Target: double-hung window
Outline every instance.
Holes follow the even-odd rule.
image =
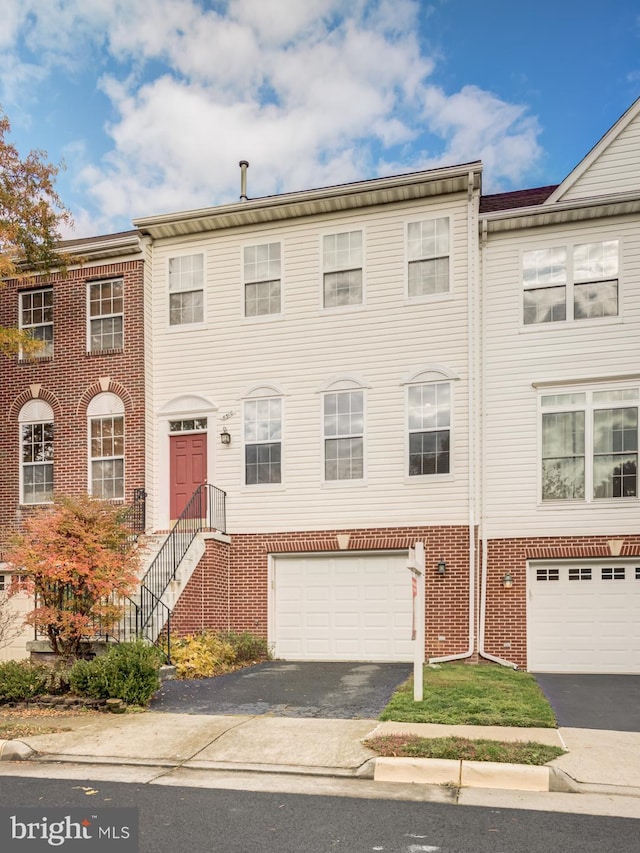
[[[19,414],[21,454],[21,499],[23,504],[32,504],[47,503],[53,501],[54,475],[54,434],[53,409],[43,400],[32,400],[23,406]]]
[[[121,350],[123,346],[123,279],[115,279],[103,281],[90,282],[88,286],[89,314],[89,352],[95,352],[110,350]]]
[[[282,475],[282,400],[278,397],[258,397],[244,401],[245,484],[250,485],[281,483]]]
[[[344,390],[324,393],[324,447],[325,481],[364,479],[364,390]]]
[[[591,500],[630,498],[637,498],[638,432],[640,388],[617,388],[542,395],[541,403],[542,500]]]
[[[90,492],[92,496],[106,500],[123,499],[125,492],[124,482],[125,472],[125,428],[124,405],[121,399],[112,393],[105,392],[95,396],[88,407],[89,435],[89,476]]]
[[[409,476],[444,474],[450,474],[451,389],[450,382],[432,382],[423,384],[409,385],[408,390],[409,467]]]
[[[40,348],[34,354],[37,358],[53,357],[54,347],[53,302],[53,288],[42,289],[25,291],[20,294],[20,329],[29,332],[32,338],[40,343]]]
[[[202,323],[204,319],[204,254],[194,254],[170,258],[168,275],[169,281],[169,320],[171,326],[177,326]]]
[[[523,325],[532,325],[618,316],[619,310],[618,278],[619,260],[619,245],[617,240],[595,242],[527,251],[522,255],[523,307]]]
[[[448,216],[439,218],[407,223],[408,297],[430,296],[448,293],[450,289],[450,270],[449,255],[450,251],[449,220]]]
[[[244,294],[245,316],[252,317],[273,315],[281,313],[281,246],[278,242],[243,247],[243,258]]]
[[[323,236],[323,307],[330,308],[363,303],[363,246],[362,231],[355,231],[332,234]]]

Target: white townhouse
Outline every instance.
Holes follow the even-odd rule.
[[[638,412],[640,404],[640,100],[636,102],[558,187],[483,197],[480,220],[482,267],[482,477],[481,549],[485,575],[482,632],[485,648],[495,656],[538,671],[640,673],[640,500],[638,490]]]
[[[477,432],[470,428],[478,407],[479,295],[478,220],[481,166],[471,164],[263,198],[200,210],[136,219],[135,224],[147,239],[147,286],[149,299],[148,478],[150,525],[167,531],[178,517],[206,516],[205,508],[187,503],[202,482],[219,509],[187,571],[180,570],[172,630],[249,629],[268,637],[278,657],[293,659],[408,660],[412,654],[412,589],[406,554],[415,541],[424,541],[426,553],[426,650],[429,657],[470,656],[474,651],[477,499],[479,495]]]

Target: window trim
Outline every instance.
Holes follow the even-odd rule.
[[[127,427],[125,406],[123,400],[112,392],[101,392],[92,398],[87,409],[87,493],[92,496],[112,502],[123,502],[126,498],[126,480],[127,476],[126,453]],[[122,455],[94,457],[92,453],[92,422],[117,417],[122,418]],[[122,496],[114,497],[105,497],[101,495],[95,495],[93,491],[93,463],[122,459]]]
[[[267,238],[256,242],[255,240],[243,242],[240,246],[240,272],[241,290],[240,311],[242,320],[251,323],[267,322],[282,318],[284,314],[285,280],[285,244],[282,238],[271,239]],[[247,278],[245,274],[245,253],[247,249],[278,244],[280,248],[280,272],[279,281],[280,285],[279,308],[278,312],[251,315],[246,313],[246,291],[247,285],[264,283],[277,280],[272,278],[257,279]]]
[[[284,420],[284,394],[276,387],[269,385],[254,386],[251,390],[242,400],[242,415],[241,428],[242,450],[241,478],[242,488],[250,490],[279,489],[284,486],[285,461],[284,454],[285,427]],[[280,436],[278,440],[258,441],[246,441],[246,419],[247,404],[259,402],[261,400],[279,401],[280,407]],[[276,444],[280,444],[280,478],[278,482],[251,483],[247,482],[247,463],[246,454],[248,446],[264,444]]]
[[[166,284],[167,306],[166,316],[167,320],[167,330],[173,333],[185,331],[189,331],[206,327],[207,309],[207,264],[208,260],[207,253],[204,249],[201,251],[196,251],[192,250],[177,251],[167,256],[166,263]],[[194,256],[201,256],[203,260],[202,285],[201,288],[181,289],[172,291],[170,285],[170,261]],[[171,324],[171,297],[172,293],[194,293],[199,291],[202,293],[202,319],[188,323]]]
[[[542,508],[550,507],[556,509],[561,506],[574,507],[596,506],[594,507],[631,505],[640,501],[640,445],[636,451],[636,496],[622,496],[594,497],[594,412],[613,409],[635,408],[637,412],[637,437],[640,442],[640,383],[636,382],[609,382],[600,384],[546,385],[538,385],[537,405],[537,505]],[[584,454],[585,463],[584,498],[563,498],[543,499],[543,414],[584,412],[585,449]],[[636,399],[613,401],[596,401],[593,396],[600,392],[637,391]],[[584,402],[580,402],[543,406],[543,397],[571,395],[584,394]]]
[[[610,323],[620,323],[623,319],[623,300],[622,261],[623,241],[620,236],[605,236],[600,239],[587,239],[584,235],[573,240],[558,242],[551,241],[545,245],[528,246],[520,249],[519,254],[520,288],[519,322],[520,330],[526,332],[549,328],[586,327],[592,324],[598,325]],[[575,273],[575,254],[578,247],[606,243],[617,243],[617,277],[608,276],[598,278],[577,280]],[[575,318],[575,290],[582,285],[611,283],[616,282],[617,302],[617,312],[599,317]],[[565,279],[563,283],[536,283],[525,287],[524,278],[524,256],[534,251],[565,250]],[[564,287],[565,291],[564,307],[565,311],[565,319],[547,322],[525,323],[524,310],[524,292],[533,290],[550,289]]]
[[[319,235],[318,251],[319,263],[319,308],[322,313],[337,313],[358,311],[366,308],[367,290],[366,286],[367,274],[366,262],[367,258],[367,232],[364,224],[355,223],[347,224],[338,228],[334,227],[323,229]],[[359,267],[350,266],[333,270],[325,270],[324,257],[324,242],[327,237],[338,236],[342,234],[349,234],[358,231],[361,235],[361,262]],[[330,273],[351,271],[359,268],[361,272],[361,302],[351,303],[343,305],[325,306],[325,274]]]
[[[321,473],[321,485],[332,487],[349,487],[366,485],[367,479],[367,386],[352,378],[344,378],[334,381],[321,391],[320,420],[320,433],[321,451],[320,455]],[[358,393],[362,394],[363,421],[361,434],[352,433],[348,435],[327,436],[325,430],[325,402],[328,395],[333,394]],[[326,475],[326,440],[345,438],[356,438],[360,435],[362,442],[362,477],[357,477],[328,479]]]
[[[93,355],[97,355],[102,353],[121,352],[125,349],[125,289],[123,276],[113,276],[115,277],[87,280],[86,294],[87,306],[86,310],[87,326],[87,353]],[[108,314],[101,314],[94,317],[91,314],[91,288],[96,285],[111,284],[120,283],[122,286],[122,311]],[[110,347],[97,349],[93,349],[91,344],[92,338],[92,323],[97,320],[113,319],[121,316],[122,326],[122,344],[118,347]]]
[[[19,476],[19,505],[29,507],[53,504],[55,484],[55,417],[52,407],[45,401],[35,397],[23,405],[18,416]],[[41,463],[23,462],[23,427],[28,426],[45,425],[51,423],[53,435],[51,443],[52,445],[53,457],[51,461],[45,461]],[[31,466],[38,465],[51,467],[51,475],[52,487],[49,500],[25,501],[25,492],[24,471],[26,464]]]
[[[454,266],[455,254],[453,250],[453,230],[454,216],[449,212],[440,216],[434,215],[428,216],[422,215],[409,218],[404,223],[403,237],[404,241],[404,288],[405,300],[412,304],[421,301],[439,301],[451,299],[454,295]],[[434,222],[438,220],[446,220],[448,230],[448,254],[444,255],[425,255],[419,258],[411,258],[409,251],[409,229],[411,225],[427,222]],[[412,295],[410,291],[410,283],[409,268],[411,263],[417,261],[436,260],[446,256],[448,260],[448,289],[442,292],[429,294],[428,293]]]
[[[53,285],[43,287],[29,288],[18,292],[18,307],[19,329],[22,331],[28,331],[34,329],[49,327],[51,328],[51,352],[34,353],[31,357],[41,360],[44,359],[52,359],[55,354],[55,295]],[[24,297],[31,296],[38,293],[51,293],[51,307],[52,317],[51,322],[24,324],[23,319],[24,306],[23,301]],[[20,360],[27,358],[21,348],[18,355]]]
[[[420,483],[441,481],[454,478],[454,419],[455,407],[454,380],[457,376],[448,371],[439,375],[433,369],[419,373],[404,383],[405,387],[405,419],[404,423],[405,439],[404,477],[406,483]],[[429,385],[435,386],[442,385],[448,385],[449,391],[449,470],[445,472],[429,474],[410,474],[410,459],[411,455],[410,442],[410,435],[415,432],[421,432],[425,430],[411,430],[409,426],[410,412],[409,394],[411,388]]]

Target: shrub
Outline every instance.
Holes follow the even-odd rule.
[[[235,658],[238,663],[248,663],[270,659],[271,655],[267,640],[257,636],[247,631],[239,633],[231,631],[218,633],[218,637],[225,642],[231,645],[235,653]]]
[[[140,641],[114,645],[103,655],[97,657],[91,661],[76,660],[70,671],[70,683],[74,692],[97,699],[118,698],[129,704],[146,705],[153,694],[160,686],[159,667],[161,659],[159,650]]]
[[[38,695],[44,693],[49,678],[50,670],[44,665],[34,663],[28,660],[0,662],[0,702],[22,701],[31,699]]]
[[[210,677],[228,672],[233,669],[236,659],[235,651],[230,643],[226,642],[213,632],[204,631],[198,634],[186,636],[173,641],[171,655],[173,663],[176,667],[176,676],[181,679]]]

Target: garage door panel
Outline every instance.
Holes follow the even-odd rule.
[[[333,556],[278,557],[274,559],[273,636],[275,655],[279,658],[329,660],[413,660],[413,644],[410,639],[412,605],[410,575],[406,568],[406,553],[376,554]],[[297,610],[301,615],[299,636],[294,644],[291,635],[291,610]]]
[[[529,568],[528,589],[528,668],[534,671],[547,672],[621,673],[640,674],[640,567],[626,561],[594,561],[589,563],[557,562],[533,563]]]

